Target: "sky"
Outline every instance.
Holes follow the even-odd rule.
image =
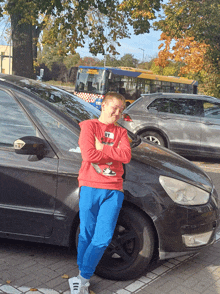
[[[138,35],[138,36],[133,34],[132,33],[131,38],[127,38],[120,40],[121,46],[116,48],[120,55],[117,56],[117,58],[120,58],[126,54],[132,54],[134,58],[138,59],[140,61],[148,61],[152,58],[156,57],[159,51],[158,46],[162,43],[159,41],[161,32],[159,31],[155,31],[151,28],[150,33],[146,34]],[[86,43],[84,48],[80,48],[76,50],[80,55],[82,57],[88,56],[92,57],[93,56],[89,53],[88,44]],[[103,55],[97,55],[98,59],[103,59]]]

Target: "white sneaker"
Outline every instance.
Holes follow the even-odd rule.
[[[86,284],[81,286],[80,294],[89,294],[90,293],[88,288],[90,285],[90,284],[88,281]]]
[[[89,292],[88,288],[90,284],[89,283],[88,281],[85,285],[82,285],[81,280],[79,278],[75,277],[73,277],[68,280],[70,288],[71,294],[89,294]]]

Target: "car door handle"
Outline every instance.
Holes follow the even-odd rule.
[[[214,123],[210,122],[205,122],[206,125],[214,125]]]

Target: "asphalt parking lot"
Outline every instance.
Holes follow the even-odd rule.
[[[142,277],[136,280],[124,281],[112,281],[93,276],[91,280],[91,290],[96,294],[127,294],[131,293],[148,294],[159,294],[163,293],[176,294],[194,294],[198,293],[211,294],[215,294],[220,293],[220,233],[219,233],[215,244],[194,255],[172,259],[154,264],[151,267]],[[48,245],[1,239],[0,246],[0,293],[9,293],[13,294],[26,293],[44,293],[53,294],[62,293],[69,294],[69,290],[67,278],[78,274],[76,262],[76,255],[69,252],[66,248]],[[220,163],[212,162],[210,163],[198,161],[194,164],[196,164],[206,171],[212,179],[220,196]]]

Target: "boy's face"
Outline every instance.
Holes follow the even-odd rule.
[[[120,119],[122,113],[124,109],[124,105],[123,101],[120,100],[116,98],[114,98],[107,100],[108,101],[102,103],[102,116],[103,114],[105,118],[107,122],[108,123],[114,123],[119,119]]]

